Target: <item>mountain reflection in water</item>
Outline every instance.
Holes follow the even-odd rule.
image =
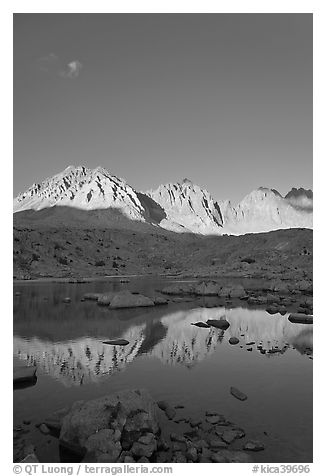
[[[221,308],[199,308],[158,315],[145,313],[143,318],[138,316],[135,320],[125,321],[115,318],[106,317],[101,325],[95,325],[93,334],[80,337],[80,328],[76,327],[77,337],[66,339],[57,340],[56,332],[49,332],[47,337],[38,332],[38,325],[31,326],[28,335],[17,324],[14,339],[14,356],[30,365],[35,363],[41,371],[60,381],[64,386],[79,385],[89,382],[96,382],[116,372],[124,370],[134,359],[144,356],[159,359],[164,365],[182,365],[190,368],[218,351],[225,352],[234,352],[243,344],[242,352],[246,351],[246,343],[255,342],[252,350],[257,352],[256,344],[267,352],[258,358],[278,358],[291,346],[303,354],[312,351],[313,343],[312,325],[293,324],[288,321],[287,316],[275,315],[271,316],[262,310],[250,310],[242,308],[230,309]],[[207,329],[194,326],[190,323],[220,318],[227,319],[231,326],[225,331],[211,327]],[[131,343],[125,347],[106,345],[102,343],[105,338],[124,338]],[[237,346],[232,346],[227,342],[231,336],[239,338],[240,342]],[[48,329],[52,329],[50,320],[44,319]],[[278,353],[267,353],[272,349],[277,349]],[[58,325],[54,321],[53,329]],[[88,329],[92,327],[88,321]]]

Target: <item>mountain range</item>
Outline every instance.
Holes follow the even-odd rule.
[[[210,235],[256,233],[288,228],[312,228],[313,192],[309,190],[292,188],[292,190],[283,197],[277,190],[261,187],[251,192],[238,204],[233,206],[230,201],[216,201],[208,191],[196,185],[187,178],[180,182],[161,185],[156,189],[143,192],[137,191],[124,180],[113,175],[101,166],[92,170],[83,166],[68,166],[65,170],[37,184],[33,184],[30,188],[16,197],[13,206],[14,213],[30,211],[39,212],[45,209],[58,210],[58,207],[64,207],[60,210],[73,209],[87,211],[105,211],[105,213],[118,214],[134,222],[140,222],[153,225],[159,228],[181,233],[191,233]],[[71,220],[71,214],[67,214],[67,220]]]

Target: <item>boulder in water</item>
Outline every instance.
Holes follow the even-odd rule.
[[[205,322],[210,326],[211,326],[215,327],[219,329],[225,330],[230,326],[229,322],[224,319],[210,319]]]
[[[242,392],[236,388],[235,387],[231,387],[230,389],[230,393],[236,398],[239,400],[244,401],[248,398],[247,395]]]
[[[239,339],[236,337],[232,337],[229,339],[229,343],[232,345],[235,345],[239,343]]]
[[[129,341],[125,339],[114,339],[116,340],[111,340],[103,341],[103,344],[113,345],[117,345],[124,346],[129,344]]]
[[[140,294],[135,295],[128,291],[125,291],[114,295],[110,303],[110,308],[115,309],[125,308],[142,307],[147,307],[154,306],[154,302],[149,298]]]

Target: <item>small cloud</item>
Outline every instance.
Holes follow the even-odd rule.
[[[63,63],[58,56],[53,53],[47,55],[39,58],[36,61],[38,68],[43,72],[51,75],[58,76],[69,79],[73,79],[78,77],[83,67],[82,63],[76,59],[66,64]]]
[[[65,78],[73,79],[78,77],[83,66],[82,63],[77,60],[74,60],[67,64],[67,65],[65,69],[66,70],[60,71],[60,76],[64,77]]]

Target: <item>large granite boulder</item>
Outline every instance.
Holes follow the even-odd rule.
[[[129,450],[133,447],[132,453],[136,456],[150,455],[156,447],[154,440],[160,430],[157,418],[158,407],[146,390],[127,390],[85,402],[81,401],[74,403],[69,413],[63,418],[60,435],[60,444],[82,456],[91,454],[95,462],[116,462],[122,450]],[[138,441],[143,451],[132,446]],[[146,444],[150,434],[151,438],[147,449]]]
[[[221,286],[217,283],[213,281],[208,281],[210,282],[202,282],[197,284],[194,288],[194,292],[196,295],[211,296],[218,296]]]
[[[128,291],[124,291],[114,295],[110,302],[110,306],[108,307],[115,309],[124,308],[143,307],[147,307],[154,306],[154,301],[149,298],[140,294],[133,294]]]

